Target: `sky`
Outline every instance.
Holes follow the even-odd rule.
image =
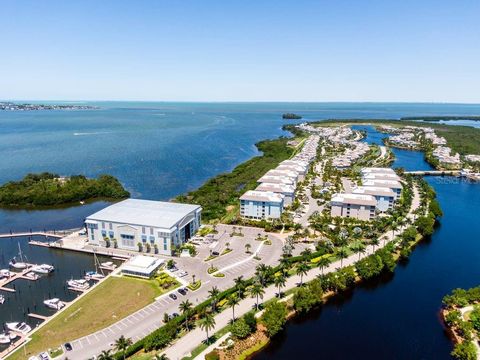
[[[338,0],[320,1],[221,0],[91,1],[5,0],[1,2],[0,21],[1,46],[0,51],[0,99],[11,100],[134,100],[157,101],[371,101],[480,103],[480,1],[456,0],[394,0]]]

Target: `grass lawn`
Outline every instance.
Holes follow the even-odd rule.
[[[32,335],[32,340],[26,345],[27,353],[26,358],[22,347],[8,359],[24,359],[29,357],[49,348],[53,348],[70,341],[104,328],[153,302],[156,297],[167,291],[160,288],[155,280],[144,280],[125,277],[110,277],[97,285],[88,293]]]

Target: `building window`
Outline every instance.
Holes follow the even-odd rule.
[[[143,243],[146,243],[147,239],[147,236],[146,235],[142,235],[141,238]]]
[[[155,237],[154,236],[150,236],[149,239],[151,244],[154,244],[155,240]]]
[[[113,231],[109,231],[109,236],[110,238],[114,238],[114,232]]]
[[[133,235],[123,234],[120,235],[122,244],[124,246],[130,247],[134,247],[135,245],[135,239]]]
[[[95,233],[91,232],[91,240],[94,241],[95,239],[94,234]]]
[[[146,230],[144,226],[142,226],[142,234],[145,234]]]
[[[154,233],[154,229],[152,228],[150,228],[150,235],[153,235]]]
[[[102,222],[102,229],[105,229],[105,222]]]
[[[101,231],[102,237],[106,237],[107,235],[107,234],[106,230],[103,230]]]
[[[167,240],[168,239],[164,238],[164,249],[166,252],[167,248]]]
[[[113,230],[113,226],[112,223],[109,223],[109,230]]]

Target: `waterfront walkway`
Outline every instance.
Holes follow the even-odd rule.
[[[13,232],[0,234],[0,238],[8,238],[21,237],[42,236],[47,237],[45,238],[51,237],[59,239],[64,237],[67,234],[64,232],[46,231],[31,231],[29,232]]]

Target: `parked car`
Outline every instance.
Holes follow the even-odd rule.
[[[70,343],[66,343],[65,342],[64,347],[66,351],[71,351],[73,348],[71,344]]]
[[[39,354],[40,359],[43,360],[50,360],[50,357],[47,352],[43,352]]]
[[[219,256],[219,252],[217,251],[212,251],[212,255],[215,256]]]
[[[184,296],[186,295],[186,293],[185,289],[181,288],[179,290],[178,288],[178,293],[179,293]]]
[[[174,300],[177,300],[177,296],[173,293],[172,293],[168,295],[170,296],[169,297]]]
[[[188,275],[188,272],[184,271],[182,271],[177,274],[179,277],[184,277]]]

